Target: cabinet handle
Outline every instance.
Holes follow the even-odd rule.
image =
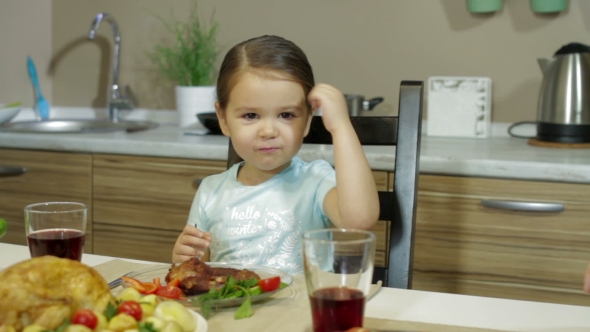
[[[195,189],[199,187],[203,180],[202,178],[197,178],[193,180],[193,186]]]
[[[515,201],[505,200],[501,200],[485,199],[480,202],[484,206],[490,208],[506,210],[522,211],[531,212],[560,212],[565,210],[564,205],[560,203],[536,202]]]
[[[23,167],[9,166],[0,166],[0,177],[3,176],[14,176],[21,175],[25,173],[27,169]]]

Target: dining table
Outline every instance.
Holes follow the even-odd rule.
[[[465,295],[383,287],[373,285],[371,297],[366,301],[364,326],[372,331],[459,331],[536,331],[540,332],[561,331],[569,332],[582,331],[590,331],[590,307],[550,303]],[[215,309],[207,320],[208,331],[313,331],[311,313],[304,275],[295,275],[291,285],[265,300],[253,303],[254,314],[248,318],[237,320],[233,316],[236,308]],[[82,263],[94,268],[109,282],[126,273],[155,266],[171,265],[162,263],[83,253]],[[0,270],[30,258],[28,246],[0,243]],[[201,308],[192,308],[198,312]]]

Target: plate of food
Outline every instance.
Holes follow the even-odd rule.
[[[163,297],[175,299],[187,306],[207,306],[211,308],[219,308],[240,306],[248,299],[253,303],[266,299],[291,285],[293,281],[293,277],[287,273],[277,269],[258,265],[216,262],[209,262],[205,263],[195,258],[180,264],[175,264],[169,267],[150,267],[134,271],[123,277],[123,286],[139,288],[140,292],[147,293],[151,292]],[[153,291],[153,284],[157,284],[157,290]],[[178,294],[177,287],[182,293]]]
[[[162,301],[155,295],[142,295],[134,289],[125,289],[115,297],[105,280],[98,271],[75,260],[65,259],[48,255],[25,260],[8,267],[0,273],[0,292],[3,296],[0,306],[0,325],[8,331],[105,331],[192,332],[207,332],[208,324],[203,316],[175,301]]]

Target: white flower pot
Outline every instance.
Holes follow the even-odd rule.
[[[216,100],[216,93],[215,86],[176,86],[175,90],[176,98],[176,105],[179,117],[179,127],[186,127],[198,122],[196,115],[197,113],[215,112],[215,108],[214,104]]]

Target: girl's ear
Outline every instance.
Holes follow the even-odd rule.
[[[228,137],[230,137],[230,134],[226,119],[226,115],[225,111],[221,109],[219,102],[215,102],[216,116],[217,114],[218,122],[223,134]]]

